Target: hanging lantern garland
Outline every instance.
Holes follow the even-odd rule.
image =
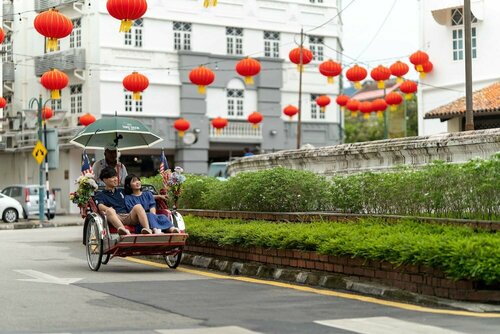
[[[192,83],[196,85],[198,85],[198,91],[201,95],[206,93],[206,86],[210,85],[215,79],[215,76],[214,72],[207,68],[203,66],[193,69],[189,74],[189,78]]]
[[[253,128],[256,129],[259,127],[259,123],[261,123],[263,119],[263,115],[261,113],[257,112],[253,112],[248,116],[247,120],[251,123]]]
[[[411,55],[410,55],[409,59],[411,63],[415,66],[416,71],[420,73],[423,72],[423,64],[429,61],[429,57],[427,53],[424,52],[419,50]]]
[[[359,109],[360,102],[359,101],[354,99],[351,99],[347,102],[346,107],[350,112],[351,110],[351,117],[357,117],[357,113]]]
[[[387,94],[385,98],[386,103],[390,106],[391,111],[396,111],[399,105],[403,102],[403,98],[402,97],[399,93],[395,92],[390,92],[392,93]]]
[[[0,97],[0,109],[4,108],[7,104],[7,102],[5,98],[4,97]]]
[[[321,74],[327,77],[327,81],[330,85],[334,83],[334,77],[335,77],[341,74],[342,70],[342,68],[340,64],[330,59],[326,61],[325,61],[319,65],[319,70]]]
[[[358,107],[360,112],[363,114],[363,118],[366,119],[368,119],[370,115],[370,114],[373,110],[373,107],[371,102],[367,101],[362,101],[364,102],[360,102],[359,107]]]
[[[92,114],[88,113],[87,113],[83,115],[79,118],[79,123],[84,126],[87,126],[95,122],[96,120],[96,119]]]
[[[247,58],[243,59],[237,63],[236,68],[237,73],[240,75],[245,77],[245,84],[250,85],[254,84],[253,76],[259,74],[261,70],[261,66],[260,62],[252,58]]]
[[[320,106],[320,110],[321,112],[325,112],[326,106],[328,106],[329,105],[331,101],[329,97],[326,95],[322,95],[318,97],[317,96],[316,101],[317,105]]]
[[[133,92],[133,97],[132,95],[133,100],[137,101],[141,100],[141,94],[149,85],[149,81],[147,77],[135,71],[131,73],[133,74],[128,75],[124,78],[122,82],[125,89],[129,91]]]
[[[385,84],[384,81],[389,79],[391,75],[391,73],[390,69],[384,66],[380,65],[375,68],[371,70],[370,74],[372,79],[376,81],[377,81],[377,86],[380,90],[381,89],[385,88]]]
[[[348,69],[346,73],[346,76],[349,81],[353,82],[356,89],[360,89],[361,85],[360,81],[364,80],[366,78],[367,74],[367,70],[361,66],[355,65],[354,66]]]
[[[52,51],[57,50],[58,46],[58,40],[67,36],[71,33],[73,29],[73,25],[70,19],[64,15],[60,13],[55,9],[48,9],[50,10],[41,13],[36,16],[34,20],[34,26],[38,33],[39,33],[47,38],[46,49],[48,51]]]
[[[422,64],[422,71],[420,73],[420,77],[421,79],[425,78],[427,73],[431,72],[433,70],[433,66],[432,62],[428,61],[426,63]]]
[[[49,107],[43,107],[42,112],[42,120],[45,121],[53,117],[53,110]]]
[[[383,117],[383,114],[386,110],[388,106],[387,102],[383,99],[379,98],[380,99],[375,99],[372,103],[373,111],[376,111],[379,119]]]
[[[340,106],[341,110],[341,111],[345,111],[345,107],[347,103],[349,100],[349,96],[341,94],[339,95],[338,95],[336,99],[336,103]]]
[[[397,77],[396,82],[398,83],[402,83],[403,81],[403,76],[407,74],[409,70],[409,66],[401,61],[396,62],[390,66],[390,70],[392,75]]]
[[[204,2],[203,6],[206,8],[210,6],[214,6],[214,8],[217,4],[217,0],[204,0]]]
[[[177,120],[176,120],[173,125],[174,127],[178,132],[179,137],[183,138],[185,133],[190,127],[190,122],[182,118]]]
[[[0,29],[0,43],[1,45],[4,41],[5,37],[5,33],[3,29],[1,27]]]
[[[60,90],[64,89],[69,83],[69,79],[67,75],[63,72],[56,69],[48,71],[43,74],[40,80],[42,86],[51,91],[51,98],[55,100],[60,99]]]
[[[218,118],[214,118],[211,122],[212,126],[216,129],[216,135],[220,135],[222,131],[228,124],[228,120],[224,118],[220,117],[216,117]]]
[[[108,0],[106,6],[108,11],[111,16],[121,21],[119,32],[129,32],[133,24],[133,21],[139,19],[144,15],[148,8],[146,0]]]
[[[313,54],[310,50],[303,48],[298,47],[294,49],[289,52],[289,58],[292,63],[297,64],[298,71],[301,72],[303,71],[303,65],[305,65],[311,62],[313,58]]]
[[[407,80],[401,84],[399,88],[402,93],[405,93],[405,98],[406,100],[410,100],[417,91],[418,87],[416,82],[409,80]]]
[[[299,112],[298,108],[292,105],[288,105],[283,109],[283,113],[290,118],[290,120]]]

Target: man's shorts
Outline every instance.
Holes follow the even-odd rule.
[[[133,220],[132,217],[132,215],[128,213],[118,213],[117,215],[122,223],[125,225],[132,225],[130,226],[137,225],[138,223],[138,222]]]

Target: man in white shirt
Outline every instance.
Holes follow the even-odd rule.
[[[102,170],[106,167],[111,167],[115,169],[118,177],[118,185],[123,187],[125,179],[128,174],[125,166],[117,160],[117,149],[115,143],[111,143],[106,145],[104,153],[105,158],[94,163],[93,168],[94,175],[97,175],[96,180],[99,186],[105,186],[104,182],[98,178]]]

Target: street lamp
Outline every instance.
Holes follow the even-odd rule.
[[[52,101],[52,99],[48,99],[43,104],[42,99],[41,93],[38,98],[32,98],[29,102],[29,108],[33,109],[34,105],[37,105],[38,134],[38,143],[43,141],[47,146],[47,136],[46,121],[42,121],[42,111],[48,102]],[[43,217],[45,210],[45,200],[43,190],[43,168],[40,162],[39,173],[39,220],[43,222]],[[49,190],[48,161],[48,157],[45,149],[45,165],[46,187],[46,195],[47,201],[49,198]],[[51,206],[47,205],[47,216],[50,221],[50,207]],[[42,123],[43,125],[43,133],[42,130]]]

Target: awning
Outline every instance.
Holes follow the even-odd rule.
[[[463,7],[463,0],[442,0],[440,1],[434,1],[430,2],[429,7],[434,19],[438,24],[445,25],[450,25],[451,19],[451,9],[455,8],[459,8]],[[484,19],[484,0],[471,0],[471,10],[473,14],[477,19],[481,21]]]

